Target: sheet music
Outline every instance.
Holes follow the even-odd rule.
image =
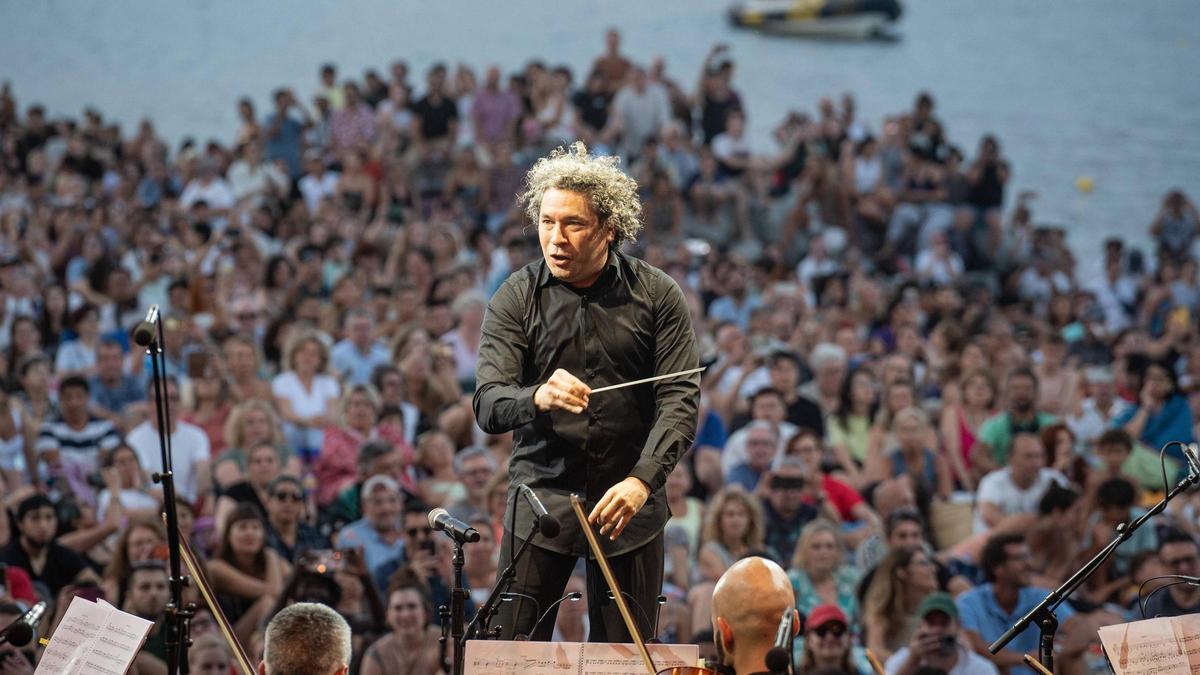
[[[1192,675],[1194,671],[1184,650],[1183,634],[1178,632],[1184,628],[1178,618],[1154,619],[1102,627],[1098,631],[1103,645],[1116,675]],[[1193,647],[1200,648],[1200,643],[1193,643]]]
[[[142,645],[144,639],[153,626],[153,622],[121,611],[103,601],[93,603],[83,598],[75,597],[51,638],[34,675],[74,675],[79,674],[122,675],[126,672]]]
[[[635,645],[629,644],[511,641],[473,641],[467,641],[464,662],[465,675],[591,675],[595,673],[606,675],[646,675],[646,668]],[[646,645],[658,668],[696,665],[699,659],[699,647],[695,645]]]

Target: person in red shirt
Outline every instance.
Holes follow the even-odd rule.
[[[827,501],[836,511],[843,522],[854,522],[863,523],[866,535],[879,530],[879,518],[856,490],[848,484],[826,473],[821,474],[821,494],[818,499]],[[802,428],[787,442],[785,453],[788,456],[799,456],[807,466],[817,469],[822,465],[823,451],[820,440],[812,429]]]

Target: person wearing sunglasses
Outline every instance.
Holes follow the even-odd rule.
[[[282,474],[270,482],[266,507],[268,523],[266,535],[267,545],[290,563],[295,564],[298,555],[306,551],[326,549],[330,547],[329,539],[315,527],[303,521],[306,493],[300,481],[292,475]]]
[[[831,604],[822,604],[814,608],[805,619],[803,642],[798,641],[797,649],[800,653],[799,667],[798,672],[835,671],[852,675],[871,675],[871,670],[865,659],[854,647],[846,615],[838,606]]]

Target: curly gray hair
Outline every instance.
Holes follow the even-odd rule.
[[[565,150],[560,146],[547,157],[539,159],[526,175],[523,194],[519,198],[529,219],[534,223],[538,222],[543,195],[548,189],[560,189],[581,193],[586,197],[599,218],[600,224],[611,226],[614,232],[613,247],[619,247],[622,243],[635,241],[638,233],[642,229],[641,206],[636,182],[618,168],[620,157],[590,155],[582,142],[577,141]]]

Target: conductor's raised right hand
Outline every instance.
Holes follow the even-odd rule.
[[[534,395],[534,402],[538,412],[547,412],[554,409],[562,409],[574,413],[582,413],[587,406],[591,390],[587,385],[570,373],[560,368],[553,373],[547,382],[538,387]]]

